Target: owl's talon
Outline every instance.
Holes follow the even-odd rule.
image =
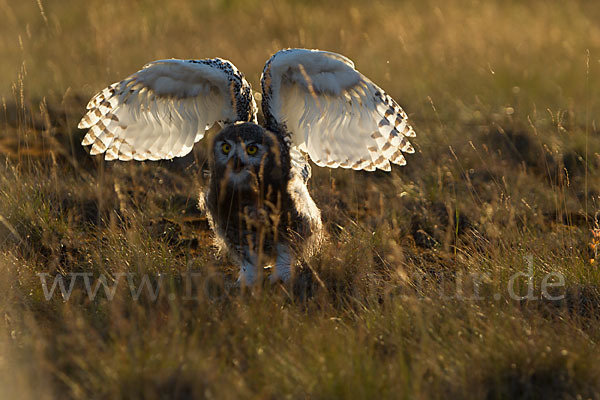
[[[281,283],[285,284],[288,280],[289,282],[289,277],[287,278],[285,278],[274,273],[270,275],[269,280],[270,284],[274,284]]]
[[[269,276],[269,280],[271,284],[279,283],[280,282],[285,284],[286,283],[291,280],[291,273],[288,265],[288,267],[287,271],[283,272],[277,272],[277,270],[273,271],[273,273]]]

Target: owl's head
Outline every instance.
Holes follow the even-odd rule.
[[[281,154],[279,143],[275,135],[258,125],[248,122],[226,126],[215,138],[213,144],[213,178],[218,179],[220,183],[239,190],[246,190],[255,187],[259,182],[278,177],[280,178],[282,173]]]

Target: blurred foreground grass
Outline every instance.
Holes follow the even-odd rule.
[[[0,398],[531,398],[600,398],[600,303],[598,255],[592,231],[599,228],[600,140],[595,121],[599,111],[600,8],[593,2],[530,1],[362,2],[156,1],[0,1],[0,63],[2,107],[0,114]],[[254,296],[225,289],[235,276],[235,266],[214,254],[206,221],[196,208],[197,192],[204,186],[205,142],[183,160],[153,163],[107,163],[86,153],[79,143],[84,133],[75,128],[88,99],[97,91],[154,59],[223,57],[234,62],[257,90],[263,62],[281,47],[309,47],[341,52],[403,105],[415,125],[417,153],[389,174],[315,169],[311,189],[328,227],[329,241],[292,288],[267,287]],[[92,300],[86,294],[83,275],[78,276],[72,295],[64,302],[59,289],[46,301],[39,273],[45,273],[49,289],[56,278],[89,273],[92,287],[100,276],[119,283],[112,299],[102,291]],[[136,300],[125,281],[139,287],[145,274],[162,286],[155,301],[147,291]],[[544,292],[544,282],[557,284]]]

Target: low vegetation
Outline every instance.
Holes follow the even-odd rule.
[[[0,1],[3,22],[0,27],[0,96],[0,398],[178,398],[472,398],[477,399],[600,398],[600,195],[600,139],[595,120],[600,111],[600,9],[591,1],[510,1],[339,2],[179,1]],[[200,143],[191,155],[174,161],[135,163],[110,162],[88,155],[80,143],[84,133],[75,127],[93,93],[155,59],[223,57],[237,65],[257,90],[264,60],[282,47],[320,48],[343,53],[406,108],[417,133],[407,167],[373,173],[314,168],[311,190],[327,227],[328,240],[288,287],[266,285],[250,293],[231,288],[237,271],[230,259],[215,252],[206,220],[197,207],[197,195],[206,183],[206,143]]]

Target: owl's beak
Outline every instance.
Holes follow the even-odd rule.
[[[235,173],[239,173],[243,168],[243,164],[241,159],[235,155],[231,158],[230,162],[232,170]]]

